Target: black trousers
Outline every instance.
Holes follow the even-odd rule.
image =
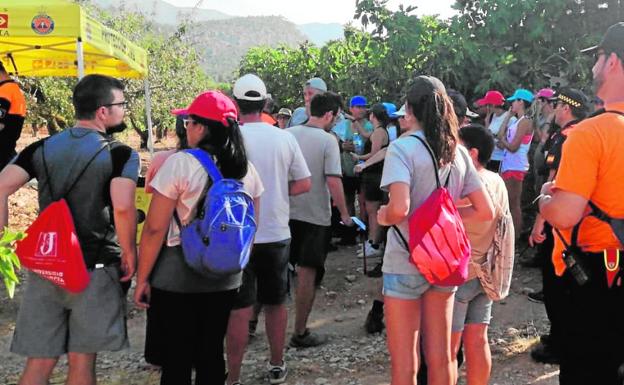
[[[560,372],[560,385],[585,385],[589,384],[612,385],[622,385],[622,380],[618,375],[618,370],[624,362],[624,284],[621,271],[612,288],[607,287],[603,253],[587,254],[582,260],[591,278],[589,282],[582,286],[578,285],[568,272],[556,280],[563,287],[562,310],[562,342]]]
[[[552,227],[546,223],[544,230],[546,238],[542,244],[538,245],[537,256],[542,262],[542,275],[543,285],[544,303],[546,311],[550,324],[549,342],[551,343],[550,347],[556,352],[560,351],[562,337],[562,317],[563,311],[562,306],[565,293],[565,289],[555,273],[554,266],[552,262],[552,255],[554,244],[554,237],[552,233]]]
[[[191,385],[192,371],[195,367],[195,385],[223,385],[226,376],[224,354],[224,341],[231,309],[237,290],[209,293],[176,293],[152,288],[146,336],[145,352],[147,361],[162,366],[160,385]]]

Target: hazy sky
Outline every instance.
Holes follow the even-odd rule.
[[[163,0],[177,6],[192,7],[201,2],[201,7],[216,10],[235,16],[282,15],[294,23],[299,24],[314,22],[335,22],[343,24],[352,20],[355,8],[355,0],[310,0],[304,1],[296,0],[169,0]],[[443,17],[447,17],[453,14],[451,7],[453,0],[389,0],[389,7],[396,10],[399,4],[418,6],[417,14],[438,14]]]

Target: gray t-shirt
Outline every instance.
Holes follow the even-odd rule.
[[[113,178],[122,177],[137,182],[140,165],[138,153],[125,145],[93,129],[75,127],[33,143],[24,149],[13,162],[27,172],[29,176],[38,180],[39,190],[39,206],[41,211],[54,201],[64,197],[69,205],[86,265],[91,267],[98,263],[109,264],[118,261],[121,252],[114,227],[110,194],[110,183]],[[93,158],[106,144],[110,145]],[[44,166],[43,155],[44,149],[47,173]],[[50,195],[50,183],[54,195]],[[86,169],[87,163],[94,158]],[[70,186],[77,181],[73,188]]]
[[[341,172],[340,153],[337,140],[333,135],[326,132],[320,128],[309,126],[296,126],[287,129],[297,140],[311,174],[312,186],[310,192],[290,197],[290,219],[302,221],[323,226],[330,226],[331,220],[330,193],[326,181],[326,176],[342,176]]]
[[[418,139],[408,136],[397,139],[390,144],[386,154],[381,184],[381,189],[388,190],[391,183],[404,183],[410,185],[410,207],[408,217],[397,225],[405,238],[409,242],[408,220],[410,215],[429,197],[436,187],[433,163],[428,151]],[[466,149],[459,144],[456,148],[454,159],[452,163],[441,168],[439,174],[441,183],[444,183],[451,172],[447,188],[454,200],[464,197],[480,188],[482,184]],[[382,270],[384,273],[399,274],[415,274],[419,271],[409,260],[409,254],[400,238],[391,227],[388,232]],[[418,131],[412,135],[417,135],[424,139],[424,132]]]

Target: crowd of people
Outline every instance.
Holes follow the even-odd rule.
[[[317,289],[323,280],[327,255],[332,248],[357,244],[359,220],[366,222],[365,240],[355,256],[380,261],[368,275],[380,278],[377,296],[363,325],[370,334],[386,329],[392,384],[457,384],[461,357],[465,357],[467,384],[487,384],[493,367],[487,338],[493,303],[508,291],[514,255],[512,243],[537,245],[536,259],[542,268],[543,291],[532,296],[543,301],[552,327],[530,354],[536,361],[560,364],[560,384],[622,384],[624,379],[624,292],[619,256],[624,235],[624,204],[619,195],[624,172],[624,22],[610,27],[599,44],[585,51],[595,53],[593,99],[576,87],[543,88],[535,92],[520,87],[505,98],[503,90],[492,89],[473,103],[429,74],[413,78],[399,103],[380,101],[371,105],[364,95],[352,95],[347,103],[318,76],[303,84],[304,107],[275,109],[263,80],[249,73],[234,82],[231,97],[215,90],[199,94],[187,108],[175,109],[178,148],[156,154],[146,173],[146,189],[153,197],[137,247],[135,193],[140,168],[138,152],[111,137],[122,128],[126,102],[123,83],[104,75],[88,75],[79,81],[73,91],[76,125],[14,152],[26,112],[22,93],[0,64],[0,225],[7,226],[9,197],[34,177],[38,181],[40,209],[64,197],[71,211],[91,281],[84,291],[74,294],[29,271],[10,351],[28,357],[19,385],[46,385],[61,355],[67,354],[69,367],[66,384],[96,384],[96,353],[127,348],[126,295],[135,274],[134,304],[147,310],[145,360],[161,369],[160,384],[240,385],[246,347],[263,310],[270,355],[266,371],[269,384],[285,383],[289,371],[283,355],[286,344],[296,348],[313,348],[327,342],[327,337],[307,327]],[[188,264],[182,242],[189,222],[206,214],[201,208],[215,179],[188,149],[199,149],[209,154],[222,178],[236,181],[253,202],[257,229],[248,262],[242,271],[225,275],[201,273]],[[435,281],[413,259],[412,216],[441,187],[453,201],[470,244],[467,274],[459,285]],[[538,213],[531,228],[524,232],[522,197],[533,190]],[[287,301],[292,292],[295,318],[291,337],[287,340]],[[482,273],[490,265],[492,276]]]

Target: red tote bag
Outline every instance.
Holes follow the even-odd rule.
[[[84,290],[88,285],[90,280],[74,225],[73,219],[65,198],[52,203],[44,209],[26,231],[27,237],[16,244],[16,252],[23,266],[35,273],[72,293],[78,293]]]
[[[421,137],[411,135],[420,140],[427,149],[433,161],[436,179],[436,188],[426,200],[413,212],[408,221],[409,231],[409,245],[397,227],[393,226],[401,238],[405,246],[410,252],[410,262],[414,264],[429,283],[439,286],[457,286],[462,284],[467,280],[471,249],[470,244],[461,218],[452,198],[446,187],[448,178],[443,188],[440,182],[438,172],[438,163],[429,145]]]

